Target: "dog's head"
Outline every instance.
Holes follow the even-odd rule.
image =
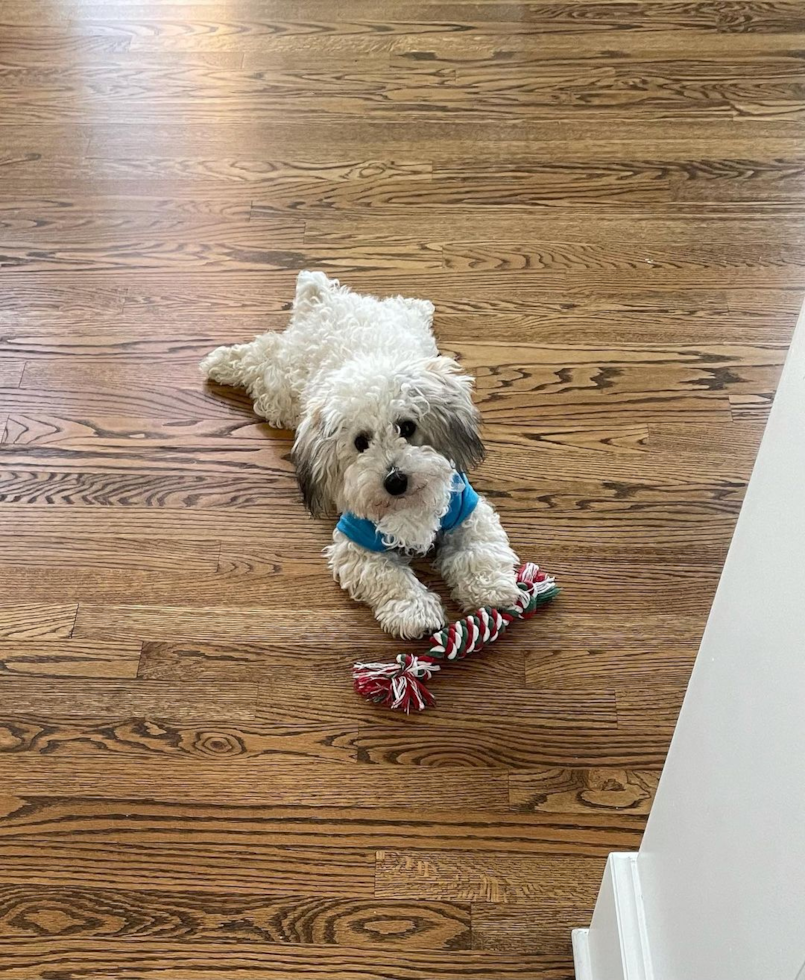
[[[317,516],[335,509],[374,521],[391,544],[416,551],[427,550],[448,507],[454,470],[467,470],[484,458],[484,448],[478,433],[479,417],[471,399],[472,382],[451,358],[436,357],[396,360],[386,355],[369,355],[349,361],[322,384],[305,406],[294,444],[294,458],[299,482],[307,507]]]

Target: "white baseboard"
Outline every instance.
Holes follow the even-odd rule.
[[[573,930],[573,942],[576,980],[653,980],[636,854],[628,853],[614,853],[609,856],[590,929]]]
[[[592,970],[590,960],[588,940],[589,936],[589,929],[576,928],[572,932],[572,942],[575,971],[575,976],[576,980],[593,980]]]

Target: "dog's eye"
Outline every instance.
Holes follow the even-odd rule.
[[[359,453],[365,452],[369,447],[370,441],[369,436],[365,433],[361,433],[354,438],[354,446]]]
[[[417,426],[414,421],[410,420],[403,420],[398,423],[399,434],[404,438],[409,439],[416,431]]]

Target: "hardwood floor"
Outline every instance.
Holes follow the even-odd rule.
[[[107,980],[571,980],[570,928],[587,924],[607,852],[637,847],[805,287],[805,6],[795,0],[575,0],[341,0],[2,0],[0,33],[0,979]],[[240,394],[201,383],[197,361],[211,347],[285,325],[297,270],[319,267],[361,290],[432,298],[441,345],[476,373],[490,456],[473,481],[498,505],[517,550],[560,576],[562,599],[490,653],[435,680],[438,707],[411,719],[372,708],[350,692],[353,659],[385,659],[400,648],[333,584],[319,554],[332,529],[302,512],[289,459],[290,434],[270,431]]]

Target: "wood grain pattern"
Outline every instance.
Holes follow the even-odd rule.
[[[45,639],[41,641],[8,639],[0,641],[0,673],[43,675],[51,677],[63,676],[119,678],[136,678],[141,656],[141,644],[136,641],[125,641],[116,643],[86,642],[71,640]]]
[[[24,717],[38,711],[55,719],[81,718],[86,716],[105,717],[110,721],[140,716],[150,716],[168,721],[208,723],[227,720],[247,720],[254,717],[256,692],[251,684],[235,684],[222,691],[217,691],[202,683],[184,683],[180,689],[169,684],[146,681],[120,681],[100,678],[84,679],[65,677],[56,686],[45,677],[0,676],[0,702],[7,705],[13,704],[15,712]]]
[[[21,361],[5,360],[0,360],[0,385],[11,388],[19,386],[23,373],[25,363]]]
[[[4,604],[0,605],[0,639],[27,641],[48,638],[69,638],[72,634],[77,612],[77,605],[73,603],[59,604],[29,603]]]
[[[373,895],[375,857],[373,852],[343,851],[337,848],[301,849],[251,844],[245,849],[236,845],[166,844],[130,848],[112,871],[105,866],[113,862],[120,845],[93,840],[83,843],[18,839],[0,844],[1,865],[0,884],[17,885],[104,887],[166,891],[228,892],[259,895],[348,896]]]
[[[479,727],[466,722],[450,726],[430,724],[412,726],[388,723],[361,728],[338,739],[338,744],[354,746],[360,762],[398,765],[504,767],[515,770],[535,766],[575,766],[582,760],[586,765],[623,767],[660,766],[670,744],[670,733],[641,730],[630,735],[629,731],[576,730],[569,734],[518,722],[513,725],[487,724]]]
[[[624,730],[673,731],[684,696],[684,688],[676,686],[659,686],[646,689],[629,689],[618,692],[617,697],[619,726]]]
[[[611,813],[589,813],[572,815],[499,813],[491,821],[483,810],[449,808],[437,811],[424,809],[400,812],[395,808],[229,806],[224,799],[216,805],[183,804],[179,807],[163,801],[141,800],[3,796],[0,814],[0,837],[8,841],[37,838],[57,842],[118,844],[122,841],[146,849],[158,845],[187,844],[191,849],[212,843],[265,844],[277,850],[288,847],[314,854],[324,840],[350,852],[382,849],[463,852],[472,844],[472,850],[494,854],[570,854],[604,859],[609,849],[633,849],[639,841],[644,822],[639,816]],[[161,886],[158,880],[147,885],[149,890]]]
[[[566,957],[571,955],[570,938],[571,930],[588,926],[593,908],[547,909],[542,906],[525,902],[499,903],[473,903],[473,937],[477,948],[504,951],[529,951],[554,954]]]
[[[577,690],[589,687],[596,689],[606,683],[615,685],[620,689],[649,686],[659,683],[670,686],[675,683],[684,686],[687,682],[696,654],[695,648],[675,649],[646,642],[642,650],[586,650],[536,651],[526,654],[526,686],[543,689],[566,688]]]
[[[795,0],[482,0],[367,1],[269,0],[3,0],[0,26],[0,978],[183,980],[572,980],[570,929],[587,924],[607,853],[637,849],[805,289],[804,8]],[[559,575],[563,596],[493,654],[446,670],[434,683],[436,709],[406,718],[355,699],[348,670],[353,660],[389,660],[402,649],[331,581],[321,556],[333,526],[303,512],[291,462],[292,433],[271,431],[242,393],[203,383],[197,363],[209,349],[286,327],[298,270],[319,267],[364,293],[430,298],[440,345],[475,375],[488,455],[472,482],[496,504],[517,551]]]
[[[29,710],[24,716],[0,715],[0,752],[71,756],[111,752],[127,755],[189,755],[208,760],[267,755],[282,762],[321,760],[390,766],[465,767],[518,770],[533,769],[535,765],[573,768],[582,760],[587,764],[614,768],[628,766],[658,767],[663,760],[670,738],[669,734],[593,729],[558,735],[554,729],[517,724],[469,727],[395,724],[362,725],[353,729],[289,726],[247,720],[239,722],[170,722],[158,708],[152,714],[138,706],[139,714],[127,717],[123,710],[111,721],[101,709],[96,716],[74,717],[60,716],[57,711],[46,717]]]
[[[537,858],[497,854],[398,852],[383,851],[378,856],[377,895],[388,897],[437,897],[493,903],[532,899],[548,907],[582,904],[586,908],[595,897],[595,890],[590,891],[582,884],[601,863],[600,859],[545,856]]]
[[[226,798],[231,804],[303,806],[313,799],[320,806],[395,807],[402,809],[465,807],[474,806],[492,811],[508,810],[507,774],[489,770],[397,768],[388,772],[379,767],[360,767],[320,761],[312,770],[306,757],[286,758],[281,762],[267,754],[249,759],[244,766],[233,764],[228,755],[222,762],[176,757],[141,757],[133,774],[130,761],[121,755],[105,757],[97,753],[81,757],[27,757],[21,779],[15,758],[0,759],[0,770],[7,792],[49,793],[98,798],[112,793],[122,777],[126,779],[127,791],[132,799],[150,799],[156,785],[161,785],[160,797],[170,802],[213,803]]]
[[[194,895],[108,889],[26,888],[0,887],[0,942],[12,939],[56,938],[154,939],[185,943],[205,941],[236,944],[242,941],[368,947],[379,944],[401,949],[467,949],[470,944],[470,908],[466,903],[385,901],[375,899],[253,898],[228,894]]]
[[[773,392],[764,394],[731,395],[729,400],[731,415],[734,421],[755,421],[766,422],[773,402]]]
[[[510,782],[510,800],[525,811],[536,810],[547,812],[583,812],[587,809],[612,809],[644,814],[649,812],[658,781],[659,772],[648,770],[590,769],[586,770],[566,770],[544,769],[531,772],[519,772],[512,775]]]
[[[393,946],[387,949],[382,946],[371,949],[309,945],[295,946],[241,942],[234,952],[229,944],[204,943],[185,946],[156,941],[68,940],[7,942],[7,952],[0,964],[0,977],[9,980],[40,980],[42,967],[53,964],[58,969],[91,980],[107,980],[111,971],[127,970],[140,980],[224,980],[234,974],[243,980],[305,980],[334,977],[344,980],[386,980],[391,976],[412,980],[425,976],[437,980],[487,980],[492,974],[501,980],[572,980],[572,968],[567,957],[549,954],[509,953],[483,951],[402,951]]]

